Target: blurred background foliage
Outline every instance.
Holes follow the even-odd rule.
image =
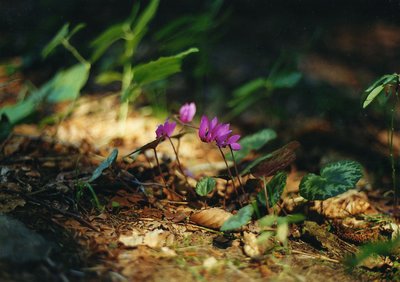
[[[193,1],[176,0],[172,1],[160,1],[159,7],[135,53],[134,63],[151,60],[163,56],[170,56],[196,46],[200,51],[187,57],[183,63],[183,71],[166,80],[158,81],[147,88],[147,93],[135,106],[151,105],[155,112],[177,108],[182,102],[196,101],[200,109],[212,115],[218,114],[241,126],[244,133],[267,127],[275,128],[282,139],[297,136],[309,151],[308,155],[311,159],[314,144],[332,141],[329,133],[336,132],[335,138],[352,152],[357,145],[357,138],[361,138],[367,123],[382,128],[386,126],[385,105],[375,104],[364,113],[361,103],[362,93],[371,82],[383,74],[397,72],[400,62],[400,20],[398,16],[399,2],[375,0],[363,1],[320,1],[314,0],[288,1],[234,0],[230,1],[216,0]],[[20,66],[25,79],[38,87],[42,85],[63,68],[71,67],[77,61],[61,48],[57,49],[53,55],[44,61],[40,55],[43,48],[63,25],[68,22],[72,28],[83,22],[86,26],[71,38],[71,42],[85,59],[94,55],[90,43],[106,29],[128,18],[134,3],[140,2],[142,10],[150,1],[72,0],[63,2],[44,0],[21,0],[17,1],[1,0],[0,5],[0,59],[3,63],[1,83]],[[102,59],[94,64],[82,93],[98,93],[121,90],[121,85],[115,82],[103,87],[96,82],[96,76],[110,66],[113,56],[120,51],[116,45],[106,52]],[[306,127],[318,127],[321,134],[310,136],[297,132]],[[8,92],[0,87],[3,103]],[[363,155],[363,149],[357,148],[357,153]]]

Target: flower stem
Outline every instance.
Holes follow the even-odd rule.
[[[236,194],[239,200],[241,207],[242,205],[242,204],[239,198],[239,196],[236,186],[234,182],[234,178],[231,172],[226,159],[224,154],[221,148],[218,146],[220,152],[222,156],[224,161],[227,168],[228,173],[231,179],[232,183],[233,186]],[[227,190],[226,188],[224,198],[225,200]]]
[[[167,188],[167,185],[162,173],[161,167],[159,161],[157,153],[155,149],[153,149],[156,161],[158,167],[159,173],[162,179],[162,181],[165,187]]]
[[[238,171],[237,164],[234,156],[233,151],[231,146],[229,146],[229,147],[231,154],[234,165],[236,176],[239,182],[240,186],[241,189],[243,194],[245,194],[244,186],[243,186],[240,175]]]
[[[81,63],[86,66],[90,67],[90,63],[86,60],[83,57],[77,50],[74,46],[71,45],[67,39],[64,39],[62,42],[62,46],[63,44],[64,48],[71,52],[72,55]]]
[[[180,171],[183,175],[185,179],[186,183],[187,184],[188,184],[188,180],[186,174],[184,172],[181,164],[179,158],[177,151],[170,137],[168,137],[168,139],[172,147],[175,154],[178,165]]]

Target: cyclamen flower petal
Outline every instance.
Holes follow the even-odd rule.
[[[233,136],[229,137],[225,144],[230,146],[232,150],[237,151],[241,149],[241,146],[238,142],[237,144],[238,139],[239,141],[240,135],[231,135]]]
[[[206,134],[208,130],[209,126],[209,121],[207,117],[206,116],[202,116],[200,123],[199,128],[198,134],[200,138],[203,142],[206,142]]]
[[[166,137],[170,137],[172,134],[176,126],[176,122],[169,122],[167,119],[164,124],[159,124],[156,130],[156,138]]]
[[[195,103],[191,102],[193,103],[188,103],[184,104],[180,109],[179,113],[179,117],[180,121],[184,123],[188,123],[192,121],[194,116],[196,112],[196,107]]]

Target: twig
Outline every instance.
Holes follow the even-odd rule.
[[[319,259],[335,263],[340,263],[340,261],[335,259],[332,259],[328,257],[321,255],[317,255],[304,252],[296,250],[292,250],[291,252],[295,254],[298,254],[310,257],[311,258]]]

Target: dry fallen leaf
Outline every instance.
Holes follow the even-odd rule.
[[[352,215],[363,214],[369,214],[376,213],[375,209],[370,205],[367,195],[363,192],[352,189],[336,197],[331,198],[326,200],[322,202],[322,211],[321,208],[321,201],[315,201],[314,206],[311,208],[315,210],[319,213],[329,218],[345,218]]]
[[[228,218],[232,216],[232,214],[222,209],[218,208],[209,208],[200,211],[194,214],[190,217],[190,221],[191,221],[196,224],[205,227],[215,229],[220,229],[222,225]]]
[[[118,240],[126,246],[129,247],[135,247],[141,245],[145,245],[152,248],[160,248],[164,246],[169,246],[173,244],[175,237],[171,232],[160,229],[156,229],[145,234],[140,234],[137,230],[133,230],[130,235],[120,235]]]

